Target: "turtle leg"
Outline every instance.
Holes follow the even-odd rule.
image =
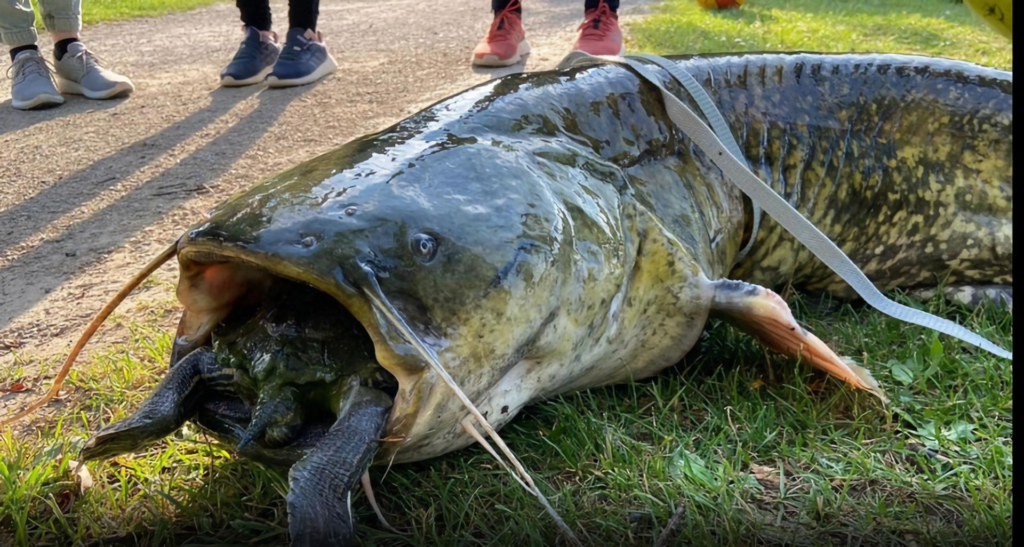
[[[200,348],[184,358],[172,368],[138,410],[128,418],[104,428],[87,442],[80,454],[81,461],[102,459],[137,450],[176,431],[197,411],[199,399],[207,382],[203,379],[216,377],[221,369],[216,363],[212,349]]]
[[[303,397],[293,385],[284,388],[261,392],[253,412],[251,420],[246,432],[238,444],[238,450],[242,451],[247,447],[254,445],[258,441],[269,447],[279,447],[291,444],[302,429],[304,418],[303,408],[299,400]]]
[[[850,359],[840,357],[821,340],[798,324],[784,300],[772,291],[760,286],[740,281],[720,280],[711,284],[715,290],[711,311],[712,315],[728,322],[740,330],[755,337],[772,350],[791,357],[802,358],[811,364],[854,386],[868,391],[880,398],[883,402],[888,401],[879,385],[867,370],[853,363]]]
[[[213,396],[205,395],[196,415],[191,419],[223,445],[234,448],[241,456],[267,465],[287,468],[298,462],[324,438],[332,424],[326,420],[308,420],[289,445],[275,448],[266,448],[257,443],[240,444],[248,433],[253,417],[253,410],[251,406],[238,397],[227,393],[218,393]]]
[[[337,419],[324,438],[301,460],[292,467],[289,473],[289,492],[287,496],[289,527],[292,545],[297,547],[351,545],[355,544],[355,526],[350,509],[351,492],[369,465],[379,446],[379,440],[384,429],[391,401],[383,392],[357,385],[349,386],[340,406]]]

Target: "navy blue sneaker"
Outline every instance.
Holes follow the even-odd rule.
[[[337,68],[337,64],[326,49],[321,33],[299,28],[293,28],[288,31],[283,49],[267,80],[269,87],[285,87],[309,84],[333,72]]]
[[[277,44],[277,36],[274,32],[271,39],[264,39],[259,30],[253,27],[245,27],[245,37],[233,59],[221,74],[221,85],[230,87],[251,85],[262,82],[273,68],[279,56],[280,50]]]

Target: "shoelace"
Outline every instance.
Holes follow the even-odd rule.
[[[277,45],[279,38],[277,34],[271,31],[272,40],[268,42],[265,41],[261,32],[258,42],[254,47],[249,47],[249,40],[248,35],[241,41],[239,50],[236,54],[235,59],[242,59],[247,57],[252,58],[258,58],[262,55],[263,49],[262,47],[265,42]],[[245,32],[247,27],[243,24],[243,32]]]
[[[492,23],[486,39],[488,43],[490,43],[509,40],[510,36],[511,30],[506,20],[514,16],[515,10],[519,9],[521,5],[520,0],[512,0],[501,13],[496,16]]]
[[[233,60],[248,60],[259,59],[261,54],[261,49],[262,41],[254,47],[250,47],[247,39],[241,41],[240,47]]]
[[[52,79],[51,69],[52,65],[41,56],[27,56],[14,62],[6,71],[6,77],[12,80],[14,84],[21,82],[30,74],[37,74]]]
[[[615,16],[607,4],[602,0],[597,9],[592,12],[576,30],[582,31],[582,37],[587,39],[602,40],[606,38],[612,29],[612,22],[615,21]]]
[[[92,70],[102,68],[101,64],[103,61],[99,56],[85,48],[82,48],[81,50],[73,54],[69,52],[65,53],[65,57],[70,55],[72,59],[80,62],[83,69],[82,74],[86,74]]]
[[[286,42],[284,47],[279,57],[279,60],[290,61],[296,61],[301,60],[303,52],[308,49],[309,45],[314,42],[303,37],[300,37],[300,41],[298,44],[293,42]]]
[[[297,38],[298,43],[286,41],[279,57],[279,59],[286,61],[302,61],[303,53],[309,49],[312,44],[322,44],[323,37],[318,30],[316,33],[316,39],[310,39],[303,35]]]

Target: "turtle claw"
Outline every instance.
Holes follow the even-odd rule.
[[[137,450],[172,433],[181,427],[197,410],[199,398],[204,390],[203,375],[216,365],[213,352],[205,347],[190,354],[179,362],[158,385],[138,410],[128,418],[108,426],[87,441],[80,454],[80,461],[102,459]]]
[[[261,393],[252,416],[252,420],[238,444],[237,449],[241,451],[260,441],[268,447],[282,447],[291,443],[303,428],[303,418],[302,407],[298,404],[299,394],[294,388],[287,388],[282,392],[270,396]]]
[[[333,545],[355,545],[355,524],[351,512],[351,492],[370,464],[377,450],[392,401],[381,392],[361,386],[353,386],[346,395],[341,414],[326,435],[308,455],[293,466],[289,473],[289,491],[287,498],[289,529],[292,545],[297,547]]]

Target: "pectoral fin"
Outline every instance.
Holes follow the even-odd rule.
[[[742,331],[755,337],[772,350],[788,356],[802,358],[813,365],[856,387],[870,392],[887,404],[888,400],[879,385],[867,370],[855,364],[850,359],[839,356],[821,340],[798,324],[784,300],[772,291],[760,286],[734,280],[721,280],[713,283],[715,294],[712,306],[712,314],[716,317],[723,319]]]

